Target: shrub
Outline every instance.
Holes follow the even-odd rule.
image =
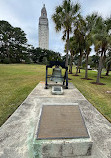
[[[10,64],[11,63],[10,58],[5,57],[7,58],[3,59],[3,63],[6,64]]]

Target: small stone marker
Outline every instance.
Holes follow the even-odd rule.
[[[60,106],[53,105],[55,106],[45,105],[47,106],[43,106],[41,116],[39,123],[39,128],[37,134],[37,139],[62,139],[69,138],[67,139],[78,138],[89,138],[89,134],[88,133],[83,119],[80,111],[79,106],[75,105],[67,106],[60,105]]]
[[[52,94],[59,95],[63,94],[63,88],[60,86],[52,86]]]

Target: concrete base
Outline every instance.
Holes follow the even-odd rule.
[[[90,138],[78,139],[68,139],[64,140],[66,139],[60,140],[36,140],[36,139],[35,137],[33,144],[34,142],[34,148],[35,158],[67,158],[71,157],[78,158],[78,155],[81,158],[89,156],[91,156],[92,146],[92,142]]]

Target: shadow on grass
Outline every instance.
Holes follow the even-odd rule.
[[[90,83],[98,85],[107,85],[103,83],[91,82]]]
[[[106,78],[104,77],[99,77],[102,78]],[[93,76],[96,77],[98,76]]]
[[[74,76],[81,76],[79,75],[71,75]]]
[[[68,72],[70,73],[67,74],[74,74],[72,73]]]
[[[70,78],[68,78],[68,80],[73,80]]]
[[[85,79],[87,78],[82,78],[80,79],[89,80],[94,80],[90,78]]]

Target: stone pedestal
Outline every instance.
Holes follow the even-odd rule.
[[[44,105],[41,110],[40,118],[36,133],[35,132],[34,143],[33,141],[34,148],[35,158],[70,158],[68,157],[80,158],[84,157],[91,156],[92,147],[93,143],[90,137],[86,127],[78,105],[68,105],[64,104],[64,105],[59,104],[55,105],[56,104],[52,105]]]
[[[89,138],[80,138],[78,139],[70,139],[54,140],[38,140],[34,139],[34,148],[35,158],[71,158],[69,157],[74,158],[90,158],[91,156],[92,144],[92,140]]]
[[[62,86],[52,86],[52,94],[55,95],[62,95],[63,94],[63,90]]]

